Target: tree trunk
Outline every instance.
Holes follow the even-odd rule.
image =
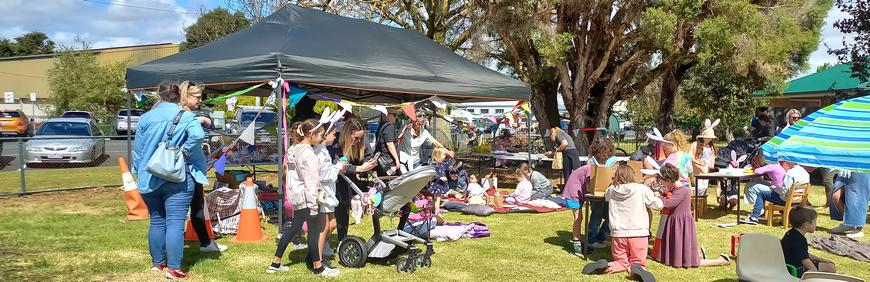
[[[656,127],[662,132],[670,132],[673,128],[673,115],[676,98],[679,93],[679,88],[691,66],[690,64],[681,64],[667,71],[663,76],[660,99],[659,111],[656,120]]]
[[[545,79],[532,84],[531,85],[531,90],[532,94],[530,106],[532,112],[538,122],[538,130],[542,133],[553,126],[558,126],[560,123],[557,98],[557,89],[558,85],[554,79]]]

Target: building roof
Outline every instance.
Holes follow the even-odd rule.
[[[859,79],[851,77],[851,64],[839,64],[824,70],[792,80],[788,84],[781,94],[785,96],[799,96],[832,94],[832,92],[845,91],[853,91],[870,90],[870,82],[861,83]],[[770,93],[763,91],[755,91],[754,95],[762,96],[777,95],[776,93]]]
[[[125,50],[148,49],[156,47],[166,47],[175,46],[179,44],[173,43],[157,43],[155,44],[149,44],[137,45],[123,46],[102,48],[90,49],[84,51],[88,51],[102,53],[109,53],[114,52],[121,51]],[[4,57],[0,57],[0,61],[15,60],[22,60],[42,58],[49,58],[57,56],[60,53],[52,53],[48,54],[30,55],[20,56]]]

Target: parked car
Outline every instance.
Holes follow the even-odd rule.
[[[114,119],[114,124],[112,128],[113,135],[127,135],[128,131],[128,118],[130,125],[129,132],[134,135],[138,124],[139,117],[145,113],[145,110],[135,109],[130,110],[124,109],[118,111]]]
[[[34,126],[23,111],[19,110],[5,110],[0,112],[0,136],[8,135],[23,136],[32,136],[34,131]]]
[[[61,118],[83,118],[93,120],[95,119],[94,114],[90,112],[84,111],[66,111],[62,114]]]
[[[104,136],[93,120],[82,118],[54,118],[43,123],[32,139],[26,143],[25,162],[29,164],[36,163],[93,163],[105,154],[105,138],[86,138]]]
[[[277,125],[277,113],[271,110],[264,109],[257,115],[261,108],[258,107],[242,107],[236,110],[234,118],[227,123],[227,132],[230,134],[241,134],[244,129],[253,122],[256,130],[256,141],[259,145],[261,143],[270,144],[272,143],[277,144],[275,137],[265,130],[261,130],[268,125]]]

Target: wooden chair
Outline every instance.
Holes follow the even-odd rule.
[[[767,226],[772,226],[773,217],[776,211],[781,211],[783,220],[782,221],[784,229],[789,227],[789,214],[792,207],[799,204],[804,205],[808,202],[808,198],[810,191],[810,186],[809,182],[804,184],[794,184],[789,191],[785,204],[784,206],[774,204],[769,202],[765,206],[767,222]]]

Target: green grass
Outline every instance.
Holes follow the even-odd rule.
[[[28,168],[25,170],[26,190],[31,191],[65,188],[90,187],[113,186],[120,186],[121,182],[120,171],[118,166],[111,166],[107,167],[87,167],[65,168]],[[0,172],[0,193],[17,193],[21,191],[21,184],[20,173],[17,171],[8,171],[4,172]]]
[[[128,222],[124,220],[126,212],[121,189],[94,189],[88,190],[0,198],[0,277],[7,281],[37,280],[80,281],[108,280],[117,281],[163,281],[158,275],[148,270],[150,263],[147,246],[147,221]],[[486,217],[475,217],[449,213],[445,215],[448,221],[478,221],[488,224],[493,237],[437,243],[432,268],[419,270],[411,275],[397,274],[393,264],[371,263],[360,269],[341,268],[341,281],[405,281],[412,279],[419,281],[530,281],[544,279],[551,281],[627,281],[625,274],[582,276],[579,271],[587,261],[568,253],[571,218],[570,211],[544,214],[499,214]],[[301,281],[315,278],[300,263],[304,251],[293,251],[290,256],[291,272],[269,276],[263,272],[276,248],[274,240],[252,245],[229,244],[227,237],[218,241],[229,246],[229,251],[219,256],[202,255],[193,244],[185,249],[184,266],[196,281]],[[736,215],[709,209],[697,226],[698,240],[713,255],[729,252],[730,236],[746,232],[761,232],[779,237],[786,231],[781,227],[753,226],[742,225],[725,229],[714,227],[718,223],[733,222]],[[736,281],[735,266],[687,269],[675,269],[648,260],[650,269],[660,281]],[[866,279],[870,278],[870,264],[810,249],[812,253],[835,261],[841,272]],[[836,226],[835,222],[828,219],[826,210],[819,209],[818,235],[827,236],[826,229]],[[351,234],[366,237],[371,236],[371,222],[351,227]],[[815,205],[824,203],[823,189],[815,186],[811,200]],[[590,259],[610,259],[609,250],[597,250]],[[265,225],[269,238],[275,238],[276,226]],[[382,219],[385,226],[394,226],[398,220]],[[861,242],[870,243],[870,238],[862,238]]]

